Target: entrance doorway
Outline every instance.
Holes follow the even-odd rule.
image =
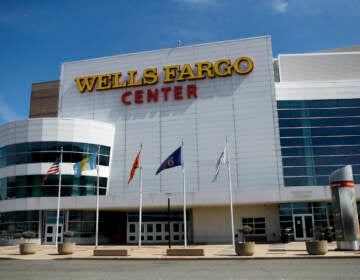
[[[56,224],[46,224],[45,229],[45,233],[44,244],[48,245],[52,245],[55,244],[56,236]],[[63,226],[64,225],[60,224],[58,226],[58,243],[62,243],[63,241]]]
[[[294,214],[293,217],[294,238],[294,239],[299,241],[313,239],[314,235],[313,228],[314,228],[313,215],[311,214]]]
[[[126,244],[126,231],[127,217],[126,212],[108,211],[100,211],[100,221],[102,221],[99,226],[99,231],[105,235],[109,240],[108,241],[113,244]]]
[[[169,239],[169,235],[168,222],[164,222],[158,221],[160,222],[144,222],[142,225],[142,243],[166,243]],[[184,238],[183,226],[183,222],[171,222],[170,227],[171,225],[171,242],[183,242]],[[128,222],[127,243],[131,244],[134,243],[138,243],[138,238],[139,222]]]

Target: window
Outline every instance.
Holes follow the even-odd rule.
[[[1,213],[0,218],[0,230],[8,233],[9,234],[20,233],[26,231],[32,231],[36,233],[38,232],[39,220],[39,211],[18,211],[14,212],[7,212]]]
[[[178,233],[180,230],[180,225],[178,223],[174,223],[173,226],[173,231],[174,233]]]
[[[153,224],[147,224],[147,233],[152,233],[153,231]]]
[[[94,211],[72,210],[70,210],[69,213],[68,230],[73,231],[74,231],[76,236],[79,237],[89,237],[94,236],[95,231],[96,217],[96,212]],[[99,230],[104,229],[104,220],[102,219],[103,215],[102,216],[100,211]]]
[[[132,223],[132,224],[129,225],[129,232],[131,233],[135,233],[136,232],[135,227],[136,225]]]
[[[27,175],[25,176],[8,177],[0,179],[0,200],[30,197],[58,197],[58,191],[59,175],[53,175],[49,176],[42,186],[43,175]],[[82,176],[81,178],[77,178],[71,175],[62,175],[62,183],[61,196],[77,196],[96,195],[96,187],[97,177],[93,176]],[[99,180],[100,195],[106,195],[107,178],[101,177]]]
[[[360,121],[360,116],[350,116],[346,117],[342,117],[324,118],[287,118],[281,119],[279,120],[279,124],[281,128],[302,127],[311,127],[326,126],[331,127],[342,126],[359,125]]]
[[[156,224],[156,233],[161,233],[162,231],[162,224]]]
[[[293,215],[297,215],[301,214],[306,215],[312,215],[314,222],[314,227],[327,227],[333,224],[333,220],[331,203],[323,202],[304,202],[302,203],[294,203],[280,204],[279,207],[280,221],[280,225],[281,229],[290,228],[294,231],[293,225],[294,227]]]
[[[342,108],[336,107],[338,108],[332,108],[310,109],[284,109],[278,110],[278,114],[279,118],[302,118],[309,117],[307,118],[324,117],[332,117],[353,116],[359,116],[360,114],[360,108]]]
[[[308,108],[314,108],[335,107],[360,107],[360,99],[329,99],[327,100],[304,100],[292,101],[294,100],[288,101],[282,101],[278,102],[278,107],[279,109],[296,108],[301,108],[299,109]]]
[[[265,217],[244,217],[242,220],[242,225],[245,226],[249,226],[252,228],[252,232],[249,234],[250,236],[255,235],[265,235],[266,233],[266,228]]]
[[[47,142],[34,142],[14,144],[0,148],[0,168],[3,167],[16,164],[21,164],[45,162],[53,162],[59,155],[62,146],[63,150],[63,162],[76,162],[98,151],[98,145],[84,143],[70,142],[58,142],[51,141]],[[109,166],[110,147],[106,146],[100,146],[100,165]]]
[[[304,128],[281,128],[280,131],[280,137],[284,137],[305,136],[330,136],[351,135],[360,135],[360,127],[358,126],[350,126],[348,127],[326,127]]]
[[[298,156],[322,155],[349,155],[360,154],[360,146],[343,146],[339,145],[341,146],[337,146],[309,147],[282,147],[281,152],[283,157]]]
[[[281,150],[283,166],[284,182],[284,186],[313,186],[328,185],[328,177],[330,173],[342,166],[350,164],[354,166],[354,177],[356,182],[360,175],[360,99],[333,99],[329,100],[299,100],[277,101],[278,110]]]

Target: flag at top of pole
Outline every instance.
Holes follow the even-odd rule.
[[[46,180],[49,175],[56,174],[60,172],[60,166],[59,168],[60,161],[60,157],[58,157],[52,164],[45,175],[43,176],[42,183],[41,182],[42,186],[44,184]]]
[[[181,146],[177,149],[164,160],[161,164],[156,172],[156,176],[157,175],[165,169],[167,169],[182,165],[182,146]]]
[[[225,145],[224,149],[221,153],[216,163],[215,168],[215,173],[212,182],[215,182],[219,173],[220,168],[221,164],[226,164],[227,162],[227,145]]]
[[[98,153],[97,152],[88,157],[87,157],[82,160],[78,162],[73,165],[74,175],[76,178],[80,177],[82,172],[88,170],[96,169],[97,163],[97,157]]]
[[[141,155],[141,147],[140,150],[136,156],[131,168],[130,175],[128,180],[128,184],[130,184],[130,183],[133,178],[135,174],[136,169],[141,167],[140,159]]]
[[[232,245],[235,246],[235,241],[234,224],[233,203],[232,192],[231,173],[230,162],[228,153],[229,153],[227,136],[226,141],[224,149],[217,160],[215,173],[212,182],[214,182],[217,178],[220,168],[221,164],[226,164],[228,169],[228,173],[229,191],[230,209],[231,223],[231,227]]]
[[[141,244],[142,232],[140,229],[142,228],[142,198],[143,194],[142,179],[142,170],[141,155],[143,144],[142,146],[142,142],[140,145],[140,149],[138,153],[135,158],[131,168],[130,175],[128,180],[128,184],[130,184],[130,183],[133,178],[135,174],[136,169],[140,169],[140,180],[139,199],[139,218],[138,243],[138,247],[141,248]]]

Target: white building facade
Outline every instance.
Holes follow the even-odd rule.
[[[54,215],[57,203],[56,191],[59,175],[51,175],[44,184],[41,179],[57,156],[62,146],[66,157],[60,168],[65,181],[61,201],[61,229],[74,231],[80,243],[92,243],[94,238],[95,192],[97,174],[95,170],[84,172],[79,180],[74,178],[73,164],[99,150],[100,154],[99,175],[101,189],[100,208],[101,243],[136,243],[138,238],[139,174],[128,184],[131,166],[142,143],[143,207],[143,241],[149,244],[167,242],[169,235],[167,205],[169,196],[171,201],[171,241],[180,242],[184,239],[181,208],[183,204],[182,173],[179,166],[154,175],[160,163],[184,141],[184,159],[187,206],[188,238],[190,242],[222,243],[231,241],[229,182],[225,166],[221,168],[218,178],[212,183],[216,160],[224,149],[226,136],[229,146],[235,229],[248,225],[253,226],[252,238],[258,241],[278,241],[282,227],[292,227],[295,240],[312,239],[311,231],[316,225],[329,226],[331,222],[330,190],[324,178],[337,166],[353,163],[355,178],[360,160],[350,152],[360,144],[356,136],[358,124],[356,101],[359,97],[360,71],[355,61],[360,58],[359,52],[280,56],[278,60],[280,82],[275,83],[274,67],[270,36],[260,37],[101,58],[62,64],[59,91],[58,117],[17,121],[0,127],[1,153],[0,180],[0,225],[3,235],[11,236],[24,230],[36,230],[41,243],[54,243]],[[345,116],[303,115],[309,108],[297,102],[326,100],[326,107],[310,107],[332,112],[351,110]],[[329,125],[321,123],[321,118],[336,119],[341,124],[341,117],[350,123],[342,130],[333,122],[334,130],[329,132]],[[321,137],[343,139],[347,132],[354,136],[348,143],[316,143]],[[336,158],[331,164],[317,159],[327,155]],[[333,151],[317,155],[317,149],[329,147]],[[345,105],[338,104],[336,100],[347,100]],[[345,69],[335,71],[340,63]],[[300,114],[292,116],[297,108]],[[314,119],[319,123],[311,125]]]

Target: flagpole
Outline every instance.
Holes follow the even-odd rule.
[[[99,159],[100,149],[100,145],[98,145],[97,162],[97,184],[96,188],[97,192],[96,205],[96,231],[95,244],[96,250],[98,247],[98,236],[99,218]]]
[[[186,220],[187,222],[186,211],[186,194],[185,179],[185,175],[184,156],[184,142],[182,138],[181,151],[181,160],[183,176],[183,205],[184,229],[184,247],[186,250],[187,246],[187,225]],[[168,237],[171,238],[171,236]]]
[[[61,147],[60,161],[59,170],[59,178],[58,195],[57,211],[56,226],[56,231],[55,238],[56,236],[55,245],[56,247],[58,244],[58,230],[59,224],[60,210],[60,206],[61,188],[61,177],[62,175],[61,170],[63,158],[63,147]]]
[[[142,192],[143,192],[142,188],[142,164],[141,160],[142,156],[140,155],[140,181],[139,206],[139,231],[138,247],[141,248],[141,244],[142,228]],[[142,152],[142,142],[140,145],[140,153]]]
[[[234,227],[234,223],[233,204],[232,190],[231,175],[230,162],[229,155],[228,140],[226,136],[226,162],[228,169],[228,175],[229,187],[230,205],[231,224],[232,241],[232,245],[234,248],[235,244],[235,238]]]

